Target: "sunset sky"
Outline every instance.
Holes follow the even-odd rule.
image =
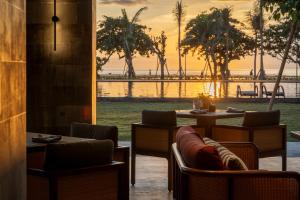
[[[168,38],[167,45],[167,61],[169,70],[178,70],[177,43],[176,45],[177,37],[177,27],[175,19],[172,12],[175,6],[176,0],[97,0],[97,21],[102,20],[104,15],[116,17],[121,15],[121,9],[125,8],[130,18],[134,15],[139,8],[146,6],[149,8],[140,15],[140,23],[147,26],[152,29],[150,33],[152,35],[159,35],[161,31],[165,31]],[[205,11],[212,7],[223,8],[229,5],[233,10],[233,16],[243,22],[246,20],[246,12],[253,8],[254,0],[233,0],[229,1],[225,0],[183,0],[186,11],[186,15],[183,27],[192,18],[203,11]],[[156,57],[147,58],[143,58],[137,55],[134,60],[134,66],[136,71],[144,70],[147,71],[150,69],[155,73],[156,65]],[[239,61],[232,61],[230,64],[230,68],[233,72],[237,70],[247,71],[243,73],[249,74],[249,73],[253,65],[253,57],[247,57]],[[124,60],[121,60],[117,57],[112,57],[109,63],[104,66],[104,72],[111,71],[115,71],[123,70]],[[204,65],[203,59],[199,60],[198,61],[197,56],[192,57],[190,54],[187,59],[187,70],[194,70],[199,71],[203,69]],[[278,70],[280,62],[277,59],[266,56],[265,63],[266,72],[275,74]],[[295,67],[293,63],[287,67],[291,70]]]

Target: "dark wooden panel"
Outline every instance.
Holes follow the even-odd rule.
[[[28,0],[27,3],[27,104],[27,130],[34,132],[42,132],[65,135],[69,133],[70,124],[75,121],[91,123],[95,123],[95,83],[95,32],[95,0],[61,0],[57,1],[57,15],[59,18],[57,25],[57,48],[54,52],[54,41],[53,24],[51,20],[53,13],[53,0]]]

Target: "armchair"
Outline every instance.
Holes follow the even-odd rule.
[[[119,200],[123,199],[123,183],[126,173],[124,163],[112,161],[113,149],[113,143],[109,140],[97,141],[93,141],[62,144],[49,144],[46,149],[44,168],[42,169],[35,169],[31,168],[27,169],[27,200],[39,200],[43,199],[48,200],[57,200],[68,199],[77,200],[82,199],[91,200],[95,200],[100,198],[104,200],[118,199]]]
[[[173,197],[177,200],[198,200],[202,199],[219,200],[253,200],[279,200],[283,199],[288,200],[298,200],[300,196],[299,192],[300,188],[300,175],[295,172],[277,172],[257,170],[258,164],[258,151],[254,144],[248,143],[220,143],[238,156],[245,162],[249,169],[249,171],[230,171],[226,170],[222,171],[216,171],[200,170],[187,167],[183,160],[179,151],[178,151],[176,143],[173,143],[172,148],[174,157],[173,162]]]
[[[125,200],[125,199],[129,199],[129,147],[123,146],[119,146],[118,143],[118,129],[116,126],[96,125],[95,125],[84,123],[73,122],[71,125],[71,136],[74,137],[87,138],[99,140],[103,140],[107,139],[112,140],[114,144],[114,148],[113,159],[120,162],[125,162],[126,176],[124,180],[123,187],[125,196],[122,198]]]
[[[132,137],[131,135],[132,142],[132,146],[131,153],[132,157],[131,162],[131,184],[134,185],[135,183],[135,176],[136,154],[138,154],[167,158],[168,162],[168,190],[170,191],[172,188],[172,183],[171,154],[171,146],[175,138],[177,127],[176,119],[176,115],[175,111],[146,111],[146,110],[142,112],[142,122],[138,123],[132,124]]]
[[[244,116],[244,121],[242,126],[234,126],[220,125],[216,125],[212,127],[212,139],[222,142],[226,141],[233,142],[251,142],[255,144],[258,148],[259,152],[259,157],[263,158],[265,157],[278,156],[278,155],[282,157],[282,170],[285,171],[286,169],[286,141],[287,143],[286,134],[286,125],[279,125],[280,117],[280,111],[270,111],[268,112],[246,112]]]

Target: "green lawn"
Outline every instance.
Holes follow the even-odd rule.
[[[130,125],[135,122],[139,122],[141,118],[141,111],[145,109],[152,110],[166,110],[191,109],[191,103],[173,102],[151,103],[147,102],[143,103],[137,102],[97,102],[97,124],[110,125],[116,125],[119,129],[119,139],[124,140],[130,140]],[[274,109],[281,109],[281,122],[288,125],[288,133],[292,130],[300,130],[300,106],[297,104],[275,104]],[[262,111],[267,109],[267,104],[261,103],[219,103],[216,108],[222,109],[226,109],[228,106],[247,110],[258,110]],[[220,124],[241,124],[241,117],[236,119],[232,119],[218,120],[217,123]],[[195,120],[185,119],[180,119],[179,117],[178,122],[179,125],[186,124],[195,124]],[[294,140],[288,134],[288,135],[289,142]]]

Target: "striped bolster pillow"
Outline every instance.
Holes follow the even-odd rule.
[[[204,143],[207,145],[214,146],[217,150],[225,168],[229,170],[248,170],[248,168],[244,162],[236,155],[232,152],[217,142],[209,138],[203,138]]]

